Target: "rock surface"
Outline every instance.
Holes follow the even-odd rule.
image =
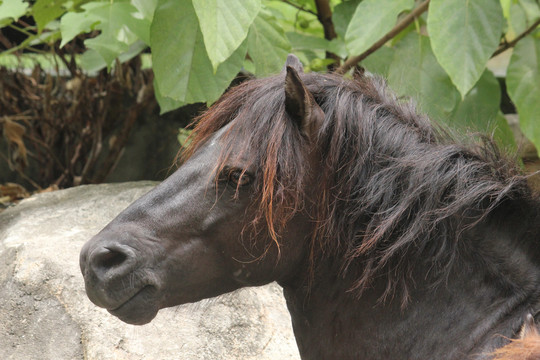
[[[298,352],[280,287],[274,283],[265,287],[244,289],[212,299],[162,310],[152,322],[144,326],[127,325],[91,303],[86,296],[78,264],[79,251],[83,244],[129,204],[149,190],[155,184],[144,182],[79,187],[61,191],[34,196],[0,213],[0,359],[189,359],[299,359]]]

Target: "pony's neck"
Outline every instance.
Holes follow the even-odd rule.
[[[518,332],[526,313],[540,309],[540,257],[533,253],[535,247],[530,238],[536,236],[539,232],[529,230],[532,218],[521,209],[517,213],[498,211],[485,222],[466,232],[460,240],[463,244],[455,264],[442,280],[436,284],[432,263],[418,259],[411,259],[419,263],[414,269],[415,284],[411,284],[411,299],[404,309],[397,290],[396,297],[380,301],[388,283],[383,275],[373,282],[371,287],[365,290],[360,297],[350,290],[356,279],[353,271],[341,276],[335,259],[329,259],[318,266],[312,285],[308,289],[303,281],[282,284],[291,315],[296,338],[303,359],[387,359],[391,358],[416,359],[487,359],[494,349],[504,345]]]

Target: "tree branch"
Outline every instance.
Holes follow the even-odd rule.
[[[329,0],[315,0],[317,11],[317,17],[319,21],[323,27],[325,39],[329,41],[337,37],[337,36],[332,19],[332,12],[330,7]],[[340,59],[336,54],[326,51],[326,58],[335,60],[334,64],[329,65],[329,70],[339,65]]]
[[[492,54],[492,58],[509,49],[510,48],[514,47],[518,42],[526,36],[533,32],[536,28],[536,27],[540,25],[540,17],[537,21],[532,24],[532,25],[510,42],[505,42],[498,47],[496,51]]]
[[[303,11],[311,14],[316,16],[318,15],[314,12],[310,10],[296,4],[291,1],[287,0],[281,0],[285,3],[286,3],[291,6],[301,11]]]
[[[316,7],[317,11],[317,17],[319,21],[322,25],[324,30],[325,39],[331,40],[337,37],[332,19],[332,12],[328,0],[315,0]]]
[[[336,68],[336,73],[340,74],[344,74],[358,63],[366,58],[381,47],[388,41],[396,36],[414,21],[418,17],[424,12],[428,9],[430,0],[426,0],[417,7],[410,13],[406,16],[397,24],[391,30],[375,43],[368,49],[360,55],[348,58],[337,70]]]

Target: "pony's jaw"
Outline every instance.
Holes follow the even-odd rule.
[[[86,292],[90,300],[98,306],[106,309],[113,315],[130,324],[141,325],[150,322],[156,315],[159,309],[196,301],[234,290],[241,286],[231,277],[228,265],[216,250],[208,247],[202,241],[195,239],[184,241],[179,244],[162,239],[158,245],[151,236],[146,237],[141,234],[141,230],[125,224],[119,224],[104,230],[85,245],[81,253],[80,265],[85,281]],[[110,255],[110,249],[114,249],[114,255]]]

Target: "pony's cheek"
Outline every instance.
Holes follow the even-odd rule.
[[[189,302],[195,302],[205,298],[216,296],[222,293],[234,290],[240,287],[234,280],[232,274],[233,270],[223,253],[208,245],[200,239],[193,239],[183,243],[174,250],[170,250],[168,258],[160,264],[155,264],[155,273],[159,280],[160,285],[158,289],[161,298],[160,307],[167,307]]]

